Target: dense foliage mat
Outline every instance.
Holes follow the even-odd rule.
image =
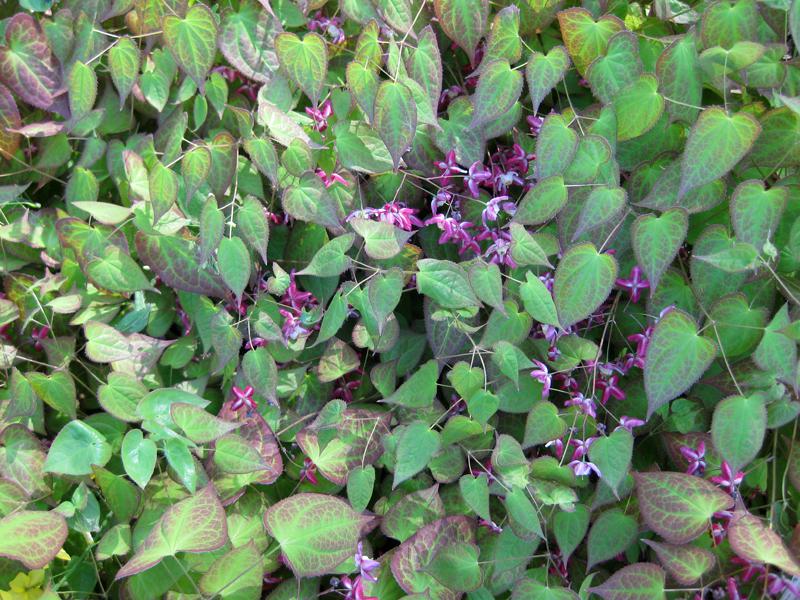
[[[191,0],[22,0],[0,6],[0,468],[0,598],[129,598],[515,600],[799,597],[800,591],[800,446],[797,442],[800,318],[800,0],[653,1],[475,0],[228,0],[208,5]]]

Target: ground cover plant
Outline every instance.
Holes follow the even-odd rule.
[[[789,598],[800,597],[800,447],[797,442],[800,236],[800,2],[793,0],[652,1],[482,0],[225,0],[23,0],[0,5],[0,598],[231,598],[389,600]]]

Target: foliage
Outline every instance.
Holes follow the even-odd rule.
[[[797,443],[800,319],[800,4],[797,0],[619,1],[575,0],[26,0],[0,8],[0,554],[0,598],[71,597],[397,600],[749,598],[800,596],[800,448]]]

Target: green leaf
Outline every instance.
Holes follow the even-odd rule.
[[[174,15],[165,16],[162,23],[162,37],[180,69],[186,73],[196,84],[202,94],[204,90],[206,76],[213,65],[217,46],[218,27],[214,15],[204,4],[194,4],[186,13],[186,17],[182,19]]]
[[[130,37],[126,37],[119,38],[109,51],[108,57],[108,61],[111,77],[120,97],[120,107],[124,106],[125,101],[129,95],[138,76],[140,63],[140,55],[138,47]]]
[[[27,569],[41,569],[47,566],[60,551],[67,537],[68,530],[66,521],[62,515],[56,512],[20,510],[0,519],[0,556],[21,562]]]
[[[473,591],[481,587],[482,573],[478,558],[480,550],[476,544],[449,544],[440,549],[425,568],[425,572],[432,576],[443,585],[449,589],[461,592]]]
[[[436,484],[429,488],[419,490],[405,495],[392,505],[381,521],[381,530],[388,536],[402,542],[411,537],[424,526],[443,517],[445,513],[443,503],[438,492],[440,485]]]
[[[710,365],[717,353],[716,345],[698,333],[696,323],[689,315],[678,309],[673,309],[663,316],[656,325],[649,345],[644,371],[644,380],[648,401],[648,417],[664,404],[679,396],[693,385]]]
[[[558,408],[553,404],[545,400],[541,400],[536,402],[528,414],[525,427],[523,442],[523,448],[527,449],[560,438],[566,430],[567,424],[559,415]]]
[[[624,552],[630,545],[636,541],[638,532],[638,524],[636,519],[623,513],[621,509],[615,508],[604,512],[595,520],[589,532],[587,547],[588,558],[587,571],[599,563],[607,561]]]
[[[709,338],[717,342],[722,353],[729,359],[752,353],[760,341],[767,321],[767,311],[762,307],[753,307],[743,294],[738,293],[725,296],[713,304],[708,312],[708,316],[713,325],[705,330],[704,334]]]
[[[526,281],[519,286],[520,295],[526,312],[536,321],[558,327],[559,323],[555,304],[551,293],[538,277],[529,272],[526,275]]]
[[[468,274],[460,265],[446,260],[428,259],[422,259],[417,262],[418,273],[416,278],[417,288],[420,293],[429,297],[442,308],[455,309],[478,306],[480,303],[469,284]]]
[[[463,49],[473,64],[476,49],[479,42],[485,33],[488,21],[489,5],[488,0],[434,0],[434,9],[438,21],[447,36]]]
[[[145,489],[155,469],[157,449],[155,444],[150,438],[144,438],[142,431],[138,429],[131,429],[123,439],[121,450],[121,457],[125,471],[128,475],[140,488]]]
[[[75,385],[70,374],[65,371],[54,371],[50,376],[36,372],[27,373],[26,377],[32,389],[40,399],[52,408],[71,419],[75,419],[78,403]]]
[[[199,444],[203,444],[213,441],[238,428],[240,424],[229,422],[218,418],[199,407],[192,404],[176,402],[171,404],[170,413],[173,421],[185,434],[192,441]]]
[[[95,103],[97,95],[97,77],[92,67],[77,60],[73,65],[68,78],[68,91],[71,116],[76,119],[80,119],[91,111]]]
[[[109,291],[121,293],[129,293],[152,288],[150,281],[139,266],[131,257],[116,246],[108,245],[104,251],[104,255],[90,261],[87,265],[87,274],[96,285]]]
[[[631,229],[632,243],[637,262],[644,271],[649,281],[651,293],[655,290],[662,276],[674,259],[687,234],[688,228],[688,215],[684,210],[676,208],[665,211],[661,216],[649,215],[642,215],[635,220]]]
[[[139,506],[140,498],[140,493],[138,489],[121,475],[117,475],[105,469],[94,467],[94,477],[117,522],[123,523],[128,522],[134,517]]]
[[[618,125],[617,134],[617,140],[620,142],[641,136],[654,127],[659,120],[664,110],[665,100],[658,92],[658,82],[654,75],[645,74],[616,94],[613,103]]]
[[[683,35],[678,38],[661,53],[656,63],[656,73],[661,91],[667,103],[666,110],[672,118],[692,125],[697,117],[702,100],[702,88],[703,80],[694,35]]]
[[[238,230],[241,234],[247,244],[260,255],[264,264],[267,265],[267,250],[269,239],[269,224],[265,210],[261,203],[255,197],[247,196],[236,213],[236,222]]]
[[[46,471],[66,475],[88,475],[92,473],[92,466],[104,466],[110,459],[112,455],[112,448],[100,432],[81,421],[73,420],[63,427],[56,436],[50,448],[44,465]]]
[[[417,126],[417,109],[411,93],[406,86],[399,82],[385,81],[379,87],[375,98],[373,126],[390,153],[395,170],[399,168],[401,158],[412,144]]]
[[[589,65],[597,58],[605,54],[609,41],[614,34],[624,29],[624,23],[614,15],[604,15],[596,22],[589,11],[583,8],[571,8],[558,13],[558,20],[562,36],[567,49],[578,71],[582,76],[586,75]]]
[[[772,565],[792,576],[796,577],[800,576],[800,565],[787,549],[780,537],[777,533],[761,522],[759,518],[751,514],[739,512],[734,517],[728,529],[728,539],[733,550],[739,557],[751,562]]]
[[[554,46],[546,55],[535,51],[528,58],[525,74],[533,106],[533,113],[536,114],[543,100],[551,91],[565,76],[571,64],[569,56],[564,46]]]
[[[630,432],[623,428],[616,430],[609,435],[601,437],[592,444],[589,450],[589,458],[599,469],[602,474],[602,480],[616,495],[620,485],[626,477],[630,468],[633,449],[633,437]]]
[[[553,175],[538,181],[536,185],[530,188],[521,199],[513,219],[515,223],[526,225],[536,225],[545,223],[555,217],[567,203],[568,193],[562,175]]]
[[[364,241],[364,248],[368,256],[375,259],[383,260],[392,258],[401,252],[405,244],[414,232],[406,231],[387,222],[356,218],[349,221],[352,228]]]
[[[693,253],[693,258],[699,261],[707,263],[718,269],[727,273],[739,273],[744,271],[748,271],[756,267],[759,253],[751,244],[734,241],[730,246],[710,254]]]
[[[326,383],[334,381],[353,371],[358,368],[360,364],[360,360],[359,356],[348,344],[337,338],[333,338],[328,343],[323,354],[319,359],[317,370],[318,377],[321,382]]]
[[[355,238],[354,234],[346,234],[335,238],[325,244],[316,252],[307,266],[297,273],[303,275],[312,275],[320,277],[326,277],[337,276],[351,267],[352,260],[346,253],[352,246]]]
[[[496,119],[507,113],[517,101],[521,95],[523,84],[523,77],[520,71],[511,69],[508,60],[495,60],[482,69],[473,98],[474,110],[470,127],[479,127]]]
[[[329,193],[320,179],[314,173],[306,173],[294,184],[285,189],[282,198],[282,204],[285,211],[291,216],[297,219],[317,224],[338,233],[342,231],[335,200]]]
[[[753,116],[743,112],[728,116],[723,108],[713,107],[703,111],[689,134],[682,159],[679,198],[685,196],[689,190],[714,181],[729,172],[749,150],[761,132],[761,127]]]
[[[671,576],[680,584],[684,586],[693,585],[707,572],[715,565],[716,559],[713,553],[708,550],[691,545],[672,545],[644,539],[641,541],[654,550],[660,562]]]
[[[569,248],[564,254],[556,270],[553,291],[554,301],[562,327],[568,327],[588,317],[605,301],[612,289],[617,276],[618,269],[616,261],[611,255],[599,253],[592,243],[584,243]]]
[[[483,390],[479,390],[472,395],[467,401],[467,406],[470,416],[477,422],[484,426],[486,426],[490,418],[497,412],[499,405],[499,400],[495,394]],[[496,351],[493,357],[497,356]]]
[[[527,231],[525,227],[517,223],[512,222],[509,227],[512,236],[511,249],[511,255],[514,260],[519,266],[534,265],[552,267],[548,259],[546,252],[537,240],[542,238],[535,238]]]
[[[666,574],[662,568],[651,563],[636,563],[622,568],[614,573],[600,586],[589,587],[588,591],[599,596],[605,600],[663,600],[665,596],[665,582]]]
[[[537,512],[530,498],[526,487],[515,486],[505,495],[505,504],[511,524],[512,529],[516,535],[528,540],[538,539],[544,538],[544,534],[541,528],[540,520]]]
[[[161,278],[164,283],[178,290],[224,298],[227,292],[224,283],[221,278],[208,269],[204,269],[198,261],[194,244],[180,238],[173,236],[150,235],[139,231],[136,235],[136,248],[141,261]]]
[[[591,190],[582,207],[577,222],[577,227],[571,239],[575,240],[585,233],[591,231],[612,221],[620,221],[620,216],[627,207],[627,194],[623,188],[612,186],[594,186]]]
[[[353,61],[348,64],[346,70],[346,81],[358,105],[371,123],[374,119],[374,112],[375,100],[380,82],[380,79],[372,68],[360,62]]]
[[[486,264],[476,263],[469,269],[469,278],[472,288],[479,300],[492,307],[502,312],[506,312],[503,302],[503,292],[501,274],[499,267],[495,264]]]
[[[572,512],[561,510],[557,512],[553,518],[553,532],[560,551],[566,561],[583,540],[588,530],[590,518],[590,511],[584,504],[577,504]]]
[[[221,240],[218,250],[217,261],[221,277],[237,298],[241,298],[250,278],[251,262],[249,253],[243,241],[237,237],[226,237]]]
[[[298,577],[316,576],[331,572],[344,561],[354,555],[362,530],[371,519],[354,512],[347,503],[337,497],[321,494],[301,493],[289,497],[271,506],[264,515],[264,521],[268,532],[279,544],[287,564]]]
[[[419,421],[415,421],[404,428],[397,441],[396,462],[392,487],[393,489],[426,468],[431,459],[441,448],[441,442],[439,433],[430,429],[426,423]]]
[[[766,371],[774,373],[782,381],[790,385],[795,385],[797,369],[797,344],[782,332],[791,322],[788,312],[788,304],[784,304],[775,315],[764,331],[763,336],[753,355],[753,360],[757,366]]]
[[[278,18],[254,2],[239,3],[239,10],[226,12],[221,24],[219,40],[220,50],[229,63],[249,79],[262,83],[269,83],[278,69],[278,61],[274,49],[274,36],[280,29]],[[209,81],[215,77],[213,73]]]
[[[459,488],[464,502],[481,518],[487,520],[491,520],[489,501],[489,493],[488,480],[486,476],[482,474],[476,477],[468,474],[462,476],[459,480]]]
[[[634,33],[629,31],[622,31],[610,37],[606,54],[593,61],[588,68],[586,77],[590,84],[593,92],[605,105],[612,102],[620,91],[632,84],[639,78],[642,68],[639,53],[638,39]]]
[[[768,241],[772,238],[779,226],[789,195],[787,188],[776,186],[766,191],[761,180],[749,180],[739,184],[734,191],[730,203],[730,212],[732,225],[737,240],[752,245],[757,251],[761,252]]]
[[[175,504],[169,506],[153,527],[134,555],[115,575],[116,580],[140,573],[155,566],[164,558],[176,555],[180,552],[209,552],[221,548],[228,540],[225,513],[212,484],[197,493]]]
[[[356,467],[350,471],[347,480],[347,496],[351,505],[356,512],[362,512],[366,509],[373,494],[375,481],[375,468],[371,465],[367,465],[363,467]]]
[[[711,516],[716,512],[733,507],[733,499],[711,483],[701,478],[686,474],[670,472],[639,472],[634,474],[637,495],[641,515],[645,523],[668,542],[675,544],[684,544],[694,539],[709,528]]]
[[[733,472],[739,471],[755,458],[762,446],[766,432],[767,422],[767,413],[763,398],[760,394],[752,394],[748,396],[731,396],[719,402],[715,407],[712,422],[711,431],[714,447],[722,459],[728,462]]]
[[[260,173],[267,177],[276,189],[278,186],[278,168],[279,162],[276,150],[272,142],[268,138],[262,137],[252,137],[247,139],[243,142],[243,146],[251,160]]]
[[[439,99],[441,94],[443,70],[441,57],[436,36],[432,26],[428,25],[418,34],[416,46],[407,61],[407,68],[410,76],[421,86],[428,96],[433,114],[438,112]]]
[[[207,572],[203,574],[199,584],[200,591],[210,597],[233,598],[240,600],[259,597],[263,586],[264,568],[264,560],[254,540],[250,540],[247,544],[232,549],[212,563]]]
[[[202,146],[198,146],[184,153],[181,163],[181,171],[184,179],[187,199],[191,198],[194,194],[207,179],[210,173],[211,167],[211,155],[208,149]]]
[[[149,172],[149,195],[152,204],[154,224],[157,224],[163,215],[167,214],[173,205],[177,201],[178,191],[178,177],[176,173],[170,169],[166,167],[160,162],[156,162]]]
[[[536,144],[536,154],[535,169],[537,181],[541,182],[549,177],[564,173],[571,163],[578,147],[578,134],[570,127],[563,116],[555,113],[546,117],[539,133]],[[553,180],[552,185],[557,188],[557,180]]]
[[[328,60],[327,47],[324,39],[317,33],[309,32],[301,40],[295,33],[280,33],[275,38],[275,49],[280,66],[311,100],[314,105],[318,103],[327,78]]]

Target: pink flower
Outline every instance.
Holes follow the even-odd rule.
[[[232,410],[238,410],[244,406],[246,406],[250,409],[257,409],[257,404],[253,398],[254,394],[254,388],[249,385],[243,389],[236,386],[232,386],[232,392],[234,396],[234,399],[231,405]]]
[[[629,279],[619,278],[616,281],[616,285],[627,290],[631,301],[636,304],[639,300],[641,295],[641,291],[645,289],[649,289],[650,285],[647,279],[642,277],[643,273],[640,267],[637,265],[631,269]]]
[[[536,360],[532,360],[536,368],[529,375],[544,385],[543,386],[542,391],[542,398],[548,398],[552,383],[552,377],[546,365],[540,361]]]
[[[328,119],[333,113],[332,104],[330,100],[326,100],[319,108],[315,107],[307,107],[305,110],[308,115],[311,116],[314,121],[314,129],[321,132],[326,130],[328,126]]]
[[[335,172],[328,174],[320,168],[315,169],[315,173],[323,182],[326,188],[327,189],[335,183],[340,183],[345,186],[349,186],[349,184],[342,176]]]
[[[620,425],[615,429],[625,429],[632,433],[633,428],[643,426],[645,423],[645,421],[631,417],[626,416],[622,416],[620,419]]]
[[[292,312],[284,309],[279,309],[279,312],[285,319],[282,329],[284,340],[289,341],[297,340],[299,337],[309,335],[311,330],[303,326],[300,317]]]
[[[575,406],[579,408],[582,413],[591,416],[592,418],[596,418],[596,406],[593,398],[584,396],[583,394],[577,393],[565,402],[565,406]]]
[[[744,476],[743,472],[739,471],[734,475],[730,465],[727,461],[723,461],[721,465],[721,474],[710,478],[711,482],[727,490],[729,494],[734,494],[737,488],[741,483]]]
[[[318,480],[316,476],[317,468],[316,466],[310,458],[305,458],[303,466],[300,470],[300,475],[299,482],[307,481],[313,485],[318,485]]]
[[[619,380],[618,376],[615,374],[605,378],[601,378],[597,380],[596,385],[597,389],[602,390],[601,404],[605,405],[611,397],[620,400],[627,398],[625,392],[617,385]]]
[[[31,337],[34,341],[34,348],[40,351],[44,348],[42,342],[48,338],[51,329],[47,326],[43,326],[39,328],[33,328],[31,332]]]
[[[474,199],[480,196],[479,186],[482,184],[492,179],[492,172],[485,168],[483,164],[477,161],[469,167],[467,176],[465,180],[466,185]]]
[[[599,477],[603,477],[598,467],[593,462],[578,460],[573,460],[567,465],[572,469],[576,476],[587,476],[594,472]]]
[[[538,136],[545,120],[541,117],[533,115],[528,115],[526,119],[532,135],[534,136]]]
[[[447,154],[444,161],[438,161],[433,164],[442,172],[439,181],[442,186],[448,186],[451,182],[451,177],[455,174],[463,174],[467,171],[458,166],[454,149],[450,150]]]
[[[686,473],[692,475],[698,474],[702,475],[706,465],[705,460],[705,445],[703,441],[699,441],[696,450],[686,446],[681,446],[680,451],[681,455],[689,462]]]
[[[570,440],[569,444],[575,448],[573,452],[572,459],[580,459],[586,456],[592,444],[596,441],[597,437],[592,436],[584,440],[576,439],[574,438]]]
[[[371,582],[377,582],[377,578],[371,573],[380,567],[380,563],[370,558],[363,554],[363,543],[359,541],[355,558],[355,564],[360,573],[360,577]]]
[[[557,438],[559,439],[549,441],[545,445],[545,447],[554,447],[556,456],[557,458],[561,459],[564,453],[564,444],[562,438]]]

